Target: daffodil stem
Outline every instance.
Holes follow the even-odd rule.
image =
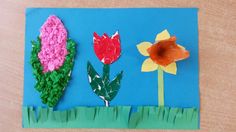
[[[158,105],[160,106],[164,106],[164,83],[163,74],[164,74],[162,69],[158,69]]]

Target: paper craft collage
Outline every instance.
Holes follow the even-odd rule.
[[[200,123],[199,80],[198,47],[198,8],[27,8],[26,14],[25,53],[24,78],[24,93],[22,111],[22,126],[25,128],[101,128],[146,129],[199,129]]]

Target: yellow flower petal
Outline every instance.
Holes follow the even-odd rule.
[[[165,72],[176,75],[177,71],[177,67],[175,62],[174,62],[170,64],[165,67],[161,66],[161,67]]]
[[[137,45],[138,50],[141,54],[145,56],[149,56],[149,52],[148,54],[147,50],[150,46],[151,47],[152,44],[149,42],[141,42],[141,43]]]
[[[177,44],[181,49],[185,49],[186,48],[182,46],[178,44]]]
[[[148,59],[147,59],[143,62],[141,71],[144,72],[148,72],[157,70],[158,66],[157,64],[153,62],[149,57]]]
[[[155,42],[157,42],[161,40],[169,39],[170,38],[170,34],[169,33],[166,29],[160,33],[156,35]]]

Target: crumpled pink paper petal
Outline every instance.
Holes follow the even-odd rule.
[[[49,16],[45,23],[42,26],[40,30],[41,46],[41,50],[38,54],[39,60],[43,67],[43,71],[44,73],[58,69],[62,66],[65,60],[65,58],[67,54],[66,44],[67,36],[67,32],[63,24],[59,18],[54,15],[50,16]]]

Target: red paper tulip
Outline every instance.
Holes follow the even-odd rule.
[[[119,57],[121,52],[120,39],[118,32],[117,32],[111,37],[104,33],[103,36],[100,37],[95,31],[94,33],[94,38],[93,36],[94,46],[94,50],[96,55],[101,62],[105,64],[110,64],[117,60]]]
[[[101,98],[104,102],[106,107],[109,107],[109,102],[113,100],[117,93],[120,88],[120,84],[122,77],[123,71],[120,72],[115,78],[110,81],[110,64],[117,60],[119,57],[121,52],[120,39],[118,32],[117,32],[113,35],[110,37],[105,33],[100,37],[95,31],[94,33],[93,41],[94,43],[94,49],[95,53],[98,58],[103,64],[103,72],[101,76],[96,71],[93,67],[91,63],[89,61],[87,64],[88,79],[94,93]]]

